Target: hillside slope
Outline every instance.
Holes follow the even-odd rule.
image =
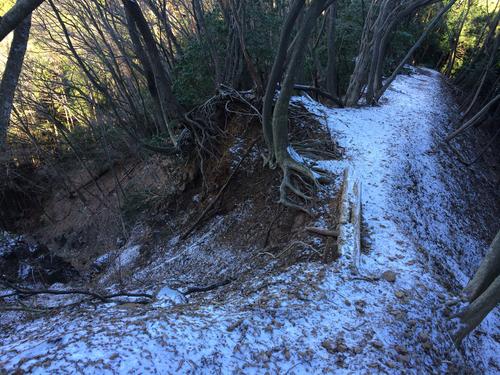
[[[298,263],[277,274],[263,269],[234,288],[223,288],[187,300],[176,291],[163,288],[155,304],[143,306],[137,304],[84,306],[34,320],[5,323],[0,335],[0,366],[9,372],[18,369],[40,373],[126,373],[130,372],[167,373],[351,373],[360,371],[397,373],[405,369],[413,373],[456,371],[495,373],[500,370],[500,345],[499,340],[500,316],[498,307],[465,343],[465,352],[460,352],[453,345],[447,330],[445,301],[451,299],[468,280],[486,250],[494,230],[496,203],[494,194],[485,182],[479,192],[480,171],[464,170],[438,143],[449,129],[450,115],[456,111],[438,73],[419,69],[409,76],[399,76],[378,107],[354,109],[329,109],[306,98],[299,99],[313,112],[323,117],[332,134],[345,150],[346,160],[321,163],[338,176],[347,165],[363,183],[363,251],[360,262],[361,273],[375,278],[358,277],[351,274],[347,255],[331,265],[309,262]],[[210,244],[211,236],[225,221],[217,216],[188,243],[173,243],[179,257],[195,254],[201,244]],[[172,258],[164,257],[140,271],[157,277],[158,288],[169,284],[158,270],[169,265]]]

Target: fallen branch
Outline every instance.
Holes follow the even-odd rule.
[[[207,292],[218,288],[227,285],[235,280],[236,279],[230,278],[224,280],[220,282],[215,283],[208,286],[202,287],[189,287],[186,291],[182,293],[185,296],[192,294],[197,293]]]
[[[318,95],[330,100],[340,107],[341,108],[345,107],[344,106],[341,100],[324,91],[319,88],[313,86],[309,86],[305,85],[295,84],[294,87],[295,90],[303,91],[308,92],[313,92],[317,94]]]
[[[448,142],[457,136],[462,132],[468,129],[476,124],[489,109],[492,105],[496,103],[500,98],[500,94],[495,97],[489,102],[478,112],[469,120],[461,126],[456,130],[451,133],[445,138],[445,142]]]
[[[500,128],[486,145],[480,151],[473,159],[469,161],[465,159],[465,157],[461,154],[459,150],[454,147],[451,143],[446,143],[449,147],[455,154],[460,162],[466,166],[469,167],[476,163],[487,151],[493,144],[498,136],[500,135]]]
[[[45,294],[54,295],[84,295],[89,296],[100,301],[105,302],[117,297],[122,297],[143,298],[154,299],[153,295],[142,293],[126,293],[126,292],[110,294],[100,294],[92,291],[75,289],[62,290],[42,289],[31,289],[20,287],[10,282],[6,279],[4,277],[0,277],[0,281],[6,288],[14,290],[16,295],[28,296],[35,295]],[[2,296],[0,298],[10,297],[14,294],[10,292],[10,294]]]
[[[339,234],[338,231],[326,229],[325,228],[313,227],[306,227],[305,230],[309,232],[317,234],[323,236],[328,237],[332,237],[337,238]]]

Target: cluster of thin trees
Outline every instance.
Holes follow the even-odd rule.
[[[196,114],[196,102],[204,100],[201,90],[216,95],[218,88],[252,89],[266,147],[266,166],[282,169],[281,204],[302,209],[301,203],[310,199],[310,188],[317,184],[314,172],[290,156],[289,143],[289,106],[292,95],[298,90],[319,94],[335,106],[376,105],[397,75],[407,63],[413,62],[431,48],[430,37],[447,33],[449,41],[436,64],[462,90],[463,122],[446,140],[451,141],[464,131],[476,127],[487,119],[491,122],[500,118],[498,79],[499,5],[483,14],[475,47],[465,51],[460,40],[475,0],[364,0],[348,2],[341,0],[134,0],[17,0],[0,19],[0,41],[13,34],[0,86],[0,152],[7,153],[20,139],[34,144],[37,152],[42,153],[62,143],[84,163],[75,135],[78,129],[87,129],[92,139],[107,145],[120,142],[131,148],[144,148],[177,157],[184,152],[203,152],[211,136],[208,118]],[[487,297],[488,302],[460,314],[468,327],[475,327],[477,319],[499,301]],[[398,30],[417,25],[410,43],[404,44],[405,50],[396,52],[391,47]],[[482,303],[478,293],[492,293],[486,284],[493,286],[498,300],[498,276],[493,282],[490,275],[470,296],[473,303]],[[43,59],[25,55],[31,39],[36,50],[46,52]],[[446,18],[452,8],[460,14],[453,28],[447,27]],[[349,40],[349,22],[355,24],[358,20],[359,40]],[[341,52],[350,48],[356,50],[353,61],[343,58]],[[15,125],[18,139],[7,140],[7,131]],[[160,142],[150,142],[155,136]]]
[[[288,153],[288,103],[301,80],[300,89],[320,93],[336,105],[356,106],[363,97],[370,104],[376,104],[397,74],[414,55],[417,49],[442,20],[456,0],[451,0],[443,5],[437,0],[402,1],[398,0],[380,0],[353,2],[361,7],[361,40],[348,42],[360,45],[349,77],[343,85],[339,84],[340,43],[345,43],[345,31],[341,39],[335,33],[344,22],[338,15],[340,8],[345,12],[351,5],[336,1],[299,0],[246,2],[242,0],[168,0],[119,1],[84,0],[77,2],[62,0],[18,0],[5,14],[0,22],[0,39],[15,31],[1,86],[0,147],[5,148],[7,130],[13,117],[29,142],[37,138],[32,124],[44,123],[49,128],[40,133],[49,135],[46,144],[54,143],[54,134],[76,153],[77,148],[72,139],[72,127],[91,129],[95,139],[102,139],[113,128],[118,128],[125,144],[175,154],[189,137],[196,138],[198,146],[202,148],[207,132],[205,122],[191,116],[190,102],[182,99],[188,93],[195,94],[207,79],[203,76],[197,81],[189,77],[199,72],[209,74],[213,93],[223,84],[238,89],[252,87],[261,100],[263,134],[268,150],[267,161],[269,166],[281,168],[284,176],[281,191],[281,203],[295,206],[289,195],[304,199],[308,197],[292,181],[292,174],[315,183],[312,172],[292,159]],[[432,15],[422,33],[408,51],[397,54],[401,61],[388,68],[385,62],[391,53],[390,45],[396,30],[427,8]],[[30,15],[36,8],[38,13],[35,37],[37,48],[57,54],[58,61],[31,60],[25,67],[25,82],[19,80],[31,28]],[[193,55],[193,45],[204,51],[194,56],[202,61],[187,60],[186,55]],[[147,141],[153,134],[164,138],[163,144],[153,144]],[[14,94],[18,85],[17,102],[21,105],[14,107]],[[314,68],[305,74],[306,63]],[[206,71],[199,70],[198,65],[206,66]],[[33,109],[24,112],[20,107]]]

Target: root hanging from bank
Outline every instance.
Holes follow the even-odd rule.
[[[291,156],[287,156],[280,164],[283,174],[282,181],[280,187],[280,198],[279,203],[287,207],[299,210],[311,216],[311,212],[306,207],[313,199],[315,191],[321,186],[313,170],[308,167],[304,164],[295,160]],[[291,194],[299,198],[303,204],[295,202],[291,196]]]

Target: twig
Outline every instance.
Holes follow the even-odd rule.
[[[236,279],[230,278],[229,278],[219,282],[215,283],[208,286],[202,287],[189,287],[185,292],[181,293],[186,296],[191,294],[205,292],[213,290],[223,286],[227,285],[235,280]]]
[[[469,161],[467,161],[463,155],[451,144],[451,142],[446,144],[450,147],[450,148],[456,155],[459,161],[466,166],[471,166],[477,162],[487,151],[495,141],[496,139],[500,134],[500,129],[498,129],[498,130],[495,134],[485,146],[480,151],[476,156],[475,158]]]
[[[63,290],[41,289],[33,289],[23,288],[16,285],[10,282],[3,277],[0,277],[0,283],[4,284],[7,288],[12,289],[19,295],[37,295],[41,294],[60,295],[69,295],[73,294],[84,295],[90,296],[103,302],[105,302],[113,298],[120,297],[132,297],[136,298],[140,297],[152,299],[155,297],[149,294],[141,293],[127,293],[101,294],[95,292],[84,290],[75,289]],[[12,295],[7,295],[5,296],[0,296],[2,298]]]

